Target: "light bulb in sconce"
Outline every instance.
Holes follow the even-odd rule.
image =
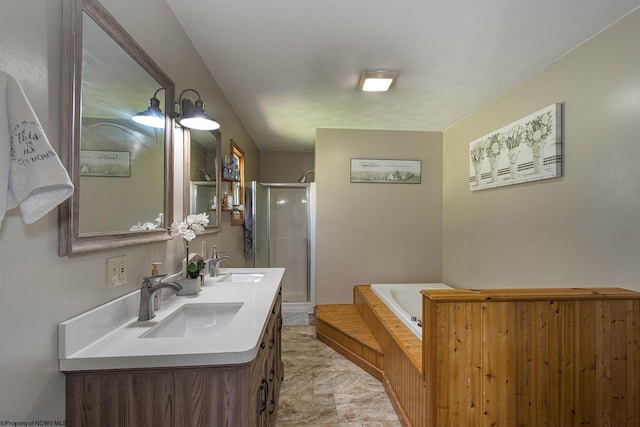
[[[193,89],[185,89],[180,94],[178,98],[178,111],[176,115],[177,121],[179,125],[188,128],[203,130],[215,130],[220,128],[220,124],[206,113],[204,109],[204,104],[198,92]],[[183,99],[183,94],[189,91],[193,92],[199,97],[193,104],[187,99]]]
[[[155,128],[165,128],[165,116],[162,112],[160,108],[160,102],[157,96],[158,92],[165,89],[160,87],[149,100],[149,107],[144,111],[139,112],[132,116],[132,120],[143,125],[148,126]]]

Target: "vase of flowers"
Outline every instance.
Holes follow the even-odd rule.
[[[186,256],[183,268],[183,276],[177,281],[183,286],[182,290],[178,292],[178,295],[192,295],[197,294],[200,290],[201,280],[199,276],[200,267],[199,263],[191,262],[189,250],[189,242],[195,238],[198,232],[204,231],[209,222],[208,214],[202,213],[187,216],[184,221],[178,223],[174,222],[169,230],[170,236],[179,236],[184,240]]]
[[[528,144],[532,151],[534,170],[534,174],[542,173],[544,162],[544,150],[548,137],[551,133],[553,125],[553,118],[550,112],[547,112],[536,117],[526,124],[526,143]]]
[[[486,154],[490,164],[491,172],[491,178],[490,182],[493,183],[497,181],[498,173],[497,164],[502,150],[502,146],[500,140],[500,135],[497,133],[490,136],[487,141],[486,150]]]
[[[510,174],[510,179],[517,179],[518,165],[517,163],[521,145],[525,137],[525,131],[523,127],[519,125],[516,125],[509,129],[503,137],[504,145],[508,151]]]
[[[473,164],[475,172],[475,186],[479,186],[481,182],[481,176],[482,164],[485,157],[485,147],[483,142],[479,142],[474,145],[471,150],[471,160]]]

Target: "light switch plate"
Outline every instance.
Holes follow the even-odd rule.
[[[126,285],[126,254],[121,256],[111,257],[107,259],[107,280],[106,285],[107,289],[119,286]]]

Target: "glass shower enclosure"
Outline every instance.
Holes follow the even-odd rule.
[[[267,267],[282,267],[286,269],[282,281],[283,313],[312,313],[315,303],[314,280],[315,200],[315,183],[258,183],[254,181],[251,186],[252,196],[252,234],[253,264],[254,268]]]

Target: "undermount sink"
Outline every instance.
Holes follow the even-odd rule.
[[[220,335],[233,319],[244,303],[239,302],[237,303],[188,304],[181,307],[164,320],[147,332],[140,336],[142,338],[192,337],[203,336],[215,336]]]
[[[264,273],[230,273],[221,277],[218,281],[221,282],[249,283],[255,283],[261,281],[264,276]]]

